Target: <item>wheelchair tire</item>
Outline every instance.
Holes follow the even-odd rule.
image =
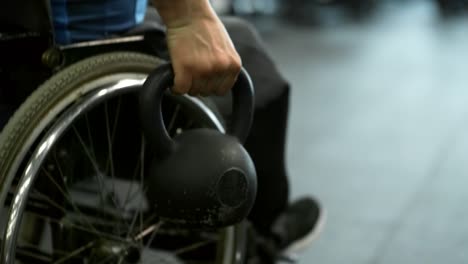
[[[27,188],[29,183],[24,177],[30,168],[30,161],[35,158],[35,153],[40,153],[41,141],[57,124],[70,109],[79,105],[85,97],[98,91],[112,76],[133,77],[143,80],[147,74],[163,61],[152,56],[128,52],[116,52],[95,56],[81,61],[66,68],[50,78],[33,93],[26,100],[11,118],[0,134],[0,202],[5,212],[10,206],[10,223],[3,231],[2,252],[0,263],[15,263],[17,248],[8,248],[15,245],[16,241],[12,244],[8,239],[12,232],[10,224],[15,221],[21,221],[21,216],[13,215],[17,201],[21,199],[20,190],[12,190],[12,186],[17,185]],[[218,248],[216,263],[243,263],[246,240],[245,235],[245,223],[226,229],[223,234],[222,249]],[[212,115],[220,117],[217,113],[212,111]],[[124,83],[116,83],[115,85],[127,85]],[[1,215],[6,215],[4,211]],[[14,197],[13,201],[10,196]]]

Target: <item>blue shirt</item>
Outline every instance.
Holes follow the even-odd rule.
[[[75,42],[99,39],[127,31],[143,21],[145,15],[147,4],[147,0],[51,0],[51,4],[56,42],[60,44],[67,44]]]

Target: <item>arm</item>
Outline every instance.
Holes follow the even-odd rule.
[[[209,95],[213,94],[222,95],[231,89],[236,80],[241,68],[241,60],[233,45],[228,33],[210,5],[209,0],[154,0],[154,4],[167,28],[167,41],[175,75],[173,91],[180,94],[188,93],[192,95]]]

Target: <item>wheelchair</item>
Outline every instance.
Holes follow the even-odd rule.
[[[246,256],[247,224],[243,223],[220,230],[193,230],[172,226],[166,226],[150,208],[144,194],[151,191],[143,183],[148,151],[137,116],[137,94],[149,72],[164,61],[164,34],[149,23],[122,35],[106,39],[59,46],[54,43],[48,1],[16,0],[3,3],[0,13],[0,78],[3,86],[0,98],[14,111],[0,135],[0,202],[2,206],[1,250],[0,263],[238,263],[244,263]],[[163,104],[163,115],[170,135],[174,136],[185,130],[202,127],[213,128],[223,132],[226,125],[213,103],[195,97],[166,95]]]

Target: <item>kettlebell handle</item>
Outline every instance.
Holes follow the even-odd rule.
[[[167,63],[160,66],[149,74],[140,92],[139,102],[141,123],[145,137],[153,146],[157,152],[158,157],[162,158],[167,156],[172,153],[175,146],[174,142],[169,135],[164,123],[161,106],[163,96],[166,90],[173,85],[174,75],[171,63]],[[242,69],[232,90],[233,96],[232,122],[228,128],[227,133],[237,138],[239,142],[244,143],[249,133],[253,119],[254,103],[254,95],[253,84],[246,70]]]

